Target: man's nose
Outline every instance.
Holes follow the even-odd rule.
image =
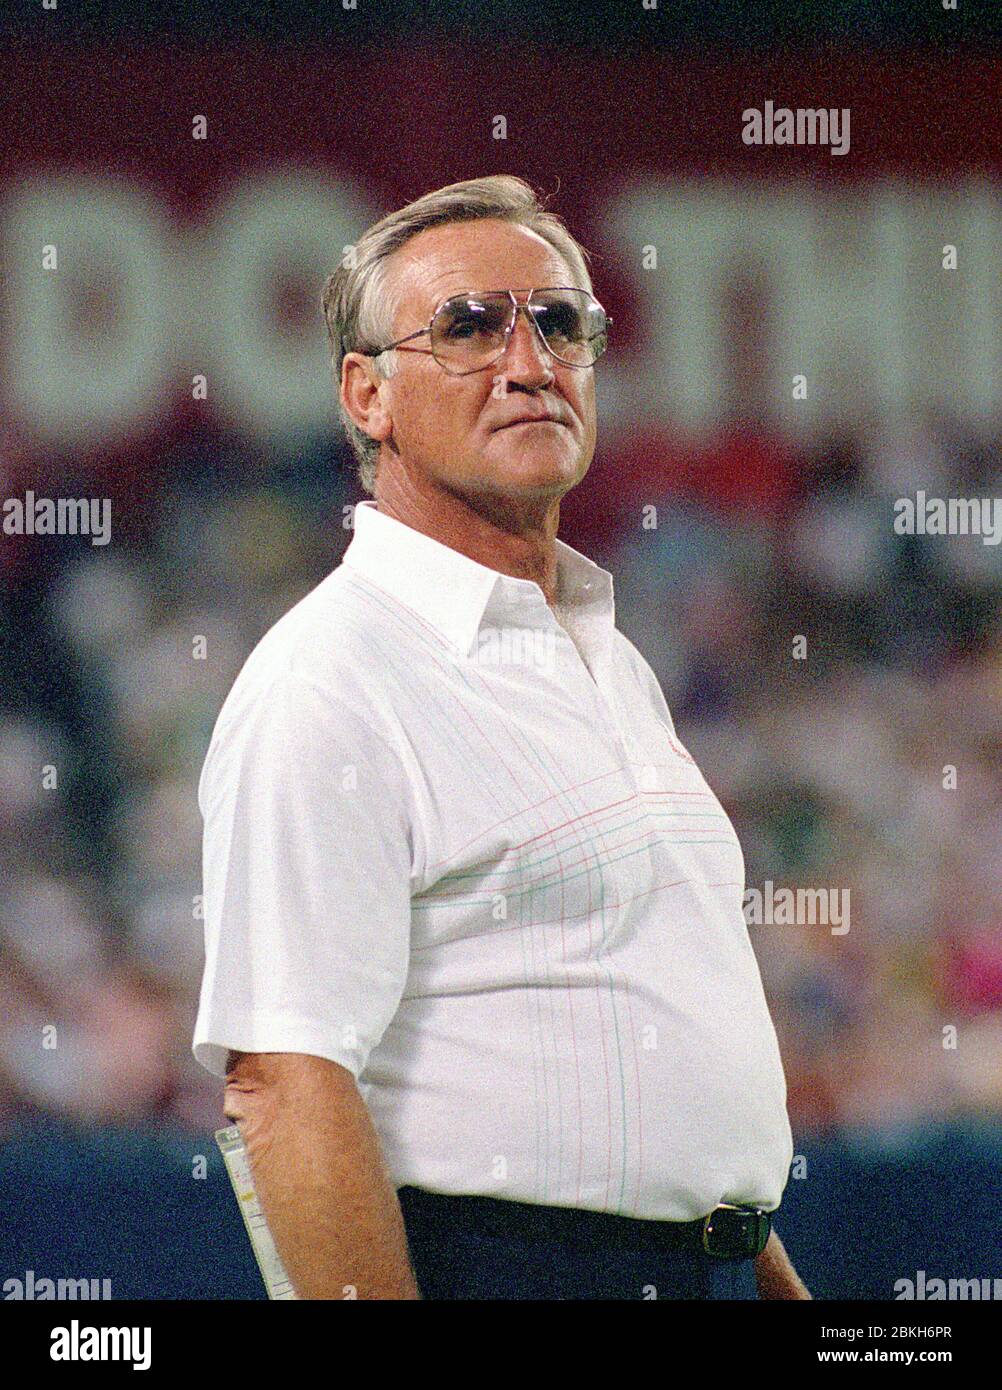
[[[522,385],[537,387],[548,384],[554,379],[553,359],[543,343],[533,323],[529,322],[529,314],[524,305],[520,305],[515,324],[505,351],[500,359],[499,368],[508,379]]]

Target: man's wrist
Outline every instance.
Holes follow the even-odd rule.
[[[767,1300],[810,1300],[812,1296],[797,1274],[775,1230],[773,1229],[765,1248],[755,1260],[755,1276],[760,1299]]]

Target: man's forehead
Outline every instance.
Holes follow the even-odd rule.
[[[437,225],[416,235],[396,253],[395,282],[398,313],[427,318],[446,297],[468,289],[502,289],[573,283],[570,270],[561,255],[543,238],[524,226],[486,220]]]

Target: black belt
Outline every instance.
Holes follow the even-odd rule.
[[[440,1226],[442,1241],[447,1242],[451,1228],[475,1229],[504,1238],[569,1241],[597,1248],[701,1252],[722,1259],[755,1258],[764,1248],[771,1230],[771,1215],[761,1209],[725,1203],[702,1218],[689,1222],[672,1222],[628,1217],[578,1208],[546,1206],[475,1195],[441,1194],[406,1185],[397,1191],[405,1223],[418,1222],[426,1231],[429,1224]]]

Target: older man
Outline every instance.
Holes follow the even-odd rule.
[[[241,1127],[267,1221],[296,1291],[303,1298],[684,1298],[808,1296],[769,1226],[786,1181],[792,1150],[780,1056],[742,914],[743,858],[731,824],[677,736],[653,672],[615,625],[611,575],[556,538],[561,498],[587,473],[597,438],[594,369],[610,328],[578,244],[521,180],[497,175],[433,191],[372,227],[325,286],[324,302],[342,411],[371,500],[360,503],[343,563],[271,629],[247,660],[219,716],[201,778],[207,961],[193,1051],[226,1084],[225,1113]]]

